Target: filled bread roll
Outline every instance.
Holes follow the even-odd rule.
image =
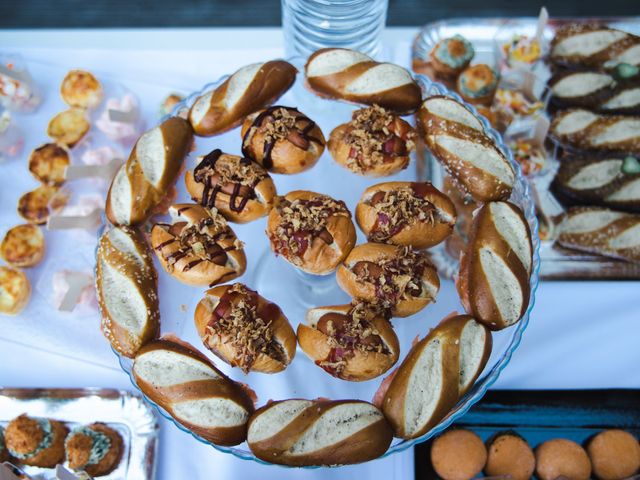
[[[187,121],[179,117],[170,117],[161,124],[144,133],[137,141],[127,161],[117,172],[109,189],[105,209],[109,221],[115,225],[138,225],[143,223],[153,214],[155,209],[167,198],[179,175],[185,158],[191,149],[193,141],[193,132]]]
[[[355,247],[337,270],[336,279],[340,287],[353,298],[360,299],[370,303],[380,303],[390,310],[391,316],[404,317],[412,315],[426,307],[429,303],[434,302],[440,287],[440,282],[436,270],[425,253],[412,251],[410,248],[376,243],[367,243]]]
[[[290,399],[270,403],[256,411],[249,421],[247,442],[251,450],[258,458],[271,463],[295,466],[330,466],[352,464],[372,460],[382,455],[388,448],[392,439],[392,432],[382,413],[372,404],[356,400],[314,400]]]
[[[278,197],[274,207],[270,212],[266,231],[273,251],[298,268],[310,274],[327,275],[334,271],[355,245],[356,235],[350,213],[343,201],[338,201],[326,195],[308,191],[291,191],[283,197]]]
[[[358,224],[369,240],[374,242],[408,246],[419,249],[428,248],[439,243],[452,233],[456,220],[456,210],[452,201],[429,182],[388,182],[370,186],[363,194],[356,207],[355,215]]]
[[[187,190],[194,201],[209,209],[215,208],[226,218],[230,221],[238,223],[245,223],[267,215],[272,207],[276,194],[275,186],[267,171],[260,165],[248,158],[223,153],[220,149],[216,149],[200,158],[194,170],[187,171],[185,175],[185,182]]]
[[[152,254],[142,233],[138,230],[131,227],[116,227],[103,234],[99,241],[96,259],[96,288],[102,319],[101,329],[115,350],[122,355],[132,358],[143,345],[158,337],[160,330],[160,317],[157,290],[157,276],[152,259]]]
[[[241,132],[243,155],[253,159],[270,172],[285,174],[293,174],[308,170],[316,164],[324,150],[326,142],[320,127],[313,121],[294,107],[273,106],[248,116],[243,123]]]
[[[390,323],[380,311],[365,303],[358,303],[354,305],[329,306],[310,309],[306,316],[306,324],[300,323],[297,330],[298,342],[302,350],[320,367],[334,377],[350,381],[363,381],[372,379],[384,373],[397,362],[399,354],[399,346],[398,339]]]
[[[394,64],[377,62],[366,55],[356,51],[342,48],[327,48],[316,51],[309,57],[305,66],[305,74],[307,86],[315,93],[323,97],[332,98],[369,105],[377,105],[399,114],[407,114],[412,113],[419,107],[422,93],[420,88],[406,69]]]
[[[415,149],[415,130],[404,120],[381,107],[374,106],[354,111],[350,122],[338,126],[331,132],[328,145],[329,151],[336,162],[355,173],[362,175],[377,177],[391,175],[407,167],[410,160],[410,152]]]
[[[241,283],[216,287],[206,292],[204,297],[197,305],[194,318],[196,329],[206,347],[228,364],[239,367],[246,373],[253,371],[268,373],[274,373],[284,370],[295,357],[296,343],[295,333],[280,308]]]
[[[294,66],[283,60],[275,60],[267,62],[251,64],[243,67],[234,73],[217,88],[207,92],[196,99],[189,112],[189,120],[196,134],[200,136],[210,136],[218,134],[230,129],[240,124],[246,116],[270,105],[288,90],[294,83],[297,71]]]
[[[178,422],[196,435],[217,445],[231,446],[241,443],[246,439],[247,422],[254,409],[253,402],[241,385],[231,380],[220,371],[202,354],[189,345],[181,342],[165,339],[160,339],[147,345],[136,355],[132,371],[135,382],[144,394],[165,410]]]
[[[491,202],[484,205],[476,212],[471,229],[468,245],[460,257],[460,268],[456,284],[461,301],[468,313],[493,330],[500,330],[515,324],[522,318],[529,304],[530,288],[529,281],[532,269],[532,242],[529,226],[521,210],[516,206],[508,202]]]
[[[151,231],[151,245],[165,271],[183,283],[196,286],[210,286],[234,279],[243,274],[246,269],[246,258],[242,242],[236,236],[223,217],[215,211],[211,212],[198,205],[190,204],[178,204],[170,207],[171,223],[155,223]]]

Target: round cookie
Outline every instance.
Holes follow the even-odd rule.
[[[481,472],[487,459],[487,452],[484,444],[478,435],[468,430],[460,429],[454,429],[446,432],[434,440],[431,449],[431,461],[434,469],[440,478],[447,480],[469,480]]]
[[[39,263],[43,259],[45,248],[45,241],[44,236],[41,230],[38,226],[31,224],[22,224],[9,229],[6,233],[0,244],[0,255],[6,262],[15,267],[30,267]]]
[[[535,449],[536,465],[536,471],[537,475],[540,480],[555,480],[559,477],[562,476],[572,480],[589,480],[591,473],[591,464],[588,456],[585,450],[578,444],[572,441],[565,439],[552,439],[541,444]]]
[[[587,446],[587,451],[591,461],[594,475],[602,480],[618,480],[633,476],[640,470],[640,445],[635,437],[628,432],[617,429],[612,429],[601,432],[591,439]]]
[[[119,433],[105,424],[95,423],[90,425],[75,428],[69,435],[65,442],[66,457],[70,468],[84,471],[94,477],[106,475],[116,469],[121,459],[123,450],[123,440]]]
[[[16,315],[21,312],[28,302],[31,292],[30,282],[24,272],[16,268],[5,266],[0,266],[0,314]],[[0,447],[0,455],[2,450]]]
[[[51,468],[64,461],[64,443],[68,430],[64,424],[58,421],[22,415],[8,423],[5,433],[5,440],[7,449],[10,455],[18,459],[22,464],[47,468]]]
[[[535,456],[533,451],[525,439],[511,431],[496,433],[487,443],[487,461],[484,471],[487,476],[503,476],[510,475],[513,480],[529,480],[532,476],[535,469]]]

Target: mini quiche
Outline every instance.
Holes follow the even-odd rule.
[[[12,267],[4,266],[0,266],[0,314],[12,315],[16,315],[22,311],[28,302],[31,291],[30,283],[26,275],[20,270]]]
[[[58,143],[71,147],[75,146],[86,134],[89,129],[90,125],[85,113],[85,109],[75,108],[70,108],[55,115],[50,121],[47,128],[47,134]]]
[[[24,194],[19,198],[17,210],[20,216],[26,221],[37,225],[41,225],[46,223],[51,213],[58,211],[65,206],[68,200],[68,194],[57,187],[48,185],[41,185],[35,189]]]
[[[28,166],[29,170],[36,179],[44,184],[56,186],[65,183],[66,168],[70,165],[70,154],[67,148],[54,143],[47,143],[33,150],[28,161]]]
[[[16,267],[30,267],[39,263],[43,259],[45,248],[45,243],[44,236],[41,230],[38,226],[30,224],[23,224],[14,227],[7,231],[0,245],[0,256],[9,264]]]
[[[62,81],[60,92],[63,100],[70,106],[85,109],[89,109],[97,107],[102,102],[103,96],[103,90],[101,85],[94,75],[89,72],[81,70],[70,70]]]

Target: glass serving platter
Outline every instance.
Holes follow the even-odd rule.
[[[159,272],[159,296],[161,305],[162,333],[174,333],[208,355],[219,368],[235,380],[248,384],[256,391],[259,406],[270,400],[325,397],[333,399],[354,398],[371,401],[384,376],[364,382],[349,382],[334,378],[315,365],[299,348],[292,364],[283,372],[271,375],[252,372],[245,376],[239,369],[233,369],[205,349],[193,325],[193,313],[205,290],[184,285],[162,271],[156,260]],[[350,298],[337,287],[334,273],[323,278],[305,275],[271,252],[265,231],[266,217],[248,224],[230,224],[244,243],[247,257],[247,272],[236,280],[244,283],[280,306],[295,330],[309,307],[350,303]],[[532,232],[534,251],[530,301],[527,312],[518,324],[493,335],[493,352],[483,373],[475,385],[437,426],[420,438],[408,441],[395,438],[385,456],[402,451],[435,435],[461,416],[480,399],[506,366],[519,343],[528,323],[538,283],[539,265],[537,223],[528,185],[499,135],[483,120],[486,129],[517,169],[517,180],[511,200],[522,207]],[[386,181],[429,181],[428,161],[414,154],[408,169],[389,177],[375,179],[356,175],[338,165],[326,150],[320,160],[311,170],[292,176],[272,174],[278,193],[282,195],[289,191],[304,189],[325,193],[344,201],[352,212],[362,192],[371,185]],[[442,285],[436,302],[412,317],[392,319],[401,347],[401,360],[406,355],[416,335],[424,336],[445,316],[455,310],[464,311],[452,283],[441,275]],[[320,98],[303,88],[304,79],[301,72],[295,84],[277,103],[298,108],[317,123],[327,138],[333,127],[350,120],[352,111],[360,107],[354,105]],[[219,147],[225,153],[240,154],[241,144],[240,130],[236,128],[221,135],[209,138],[196,137],[195,150],[186,161],[186,169],[193,169],[197,162],[197,157]],[[266,463],[252,455],[246,443],[233,447],[224,447],[213,445],[174,422],[176,427],[219,450],[243,459]],[[422,88],[424,96],[443,94],[460,98],[425,77],[418,75],[416,79]],[[184,113],[200,94],[216,87],[228,77],[224,77],[192,94],[176,107],[174,114]],[[181,177],[178,182],[177,203],[191,201]],[[132,360],[119,356],[121,367],[132,378]],[[366,241],[364,235],[358,230],[358,244]],[[303,61],[291,61],[302,71]],[[172,420],[167,412],[156,406],[162,415]]]

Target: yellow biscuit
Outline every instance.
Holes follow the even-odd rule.
[[[88,131],[90,126],[85,114],[85,110],[78,108],[70,108],[54,116],[50,121],[47,130],[48,135],[57,142],[67,146],[72,147],[80,141]]]
[[[29,281],[25,274],[20,270],[12,267],[4,266],[0,266],[0,314],[16,315],[25,307],[30,297],[31,289]]]
[[[100,83],[92,73],[81,70],[70,70],[62,81],[60,92],[63,100],[71,107],[88,108],[95,108],[100,104],[103,98],[103,91]]]
[[[31,154],[28,165],[29,170],[36,179],[45,184],[50,185],[61,185],[65,180],[65,174],[66,168],[70,163],[70,156],[67,149],[54,143],[49,143],[36,148]]]
[[[13,266],[20,267],[28,267],[33,266],[40,262],[44,255],[45,246],[44,235],[39,227],[31,224],[23,224],[11,228],[6,234],[0,245],[0,254],[5,261]]]
[[[22,218],[31,223],[40,225],[46,223],[51,213],[60,209],[66,205],[68,199],[68,195],[57,187],[46,185],[41,185],[35,189],[22,195],[18,203],[18,213]]]

